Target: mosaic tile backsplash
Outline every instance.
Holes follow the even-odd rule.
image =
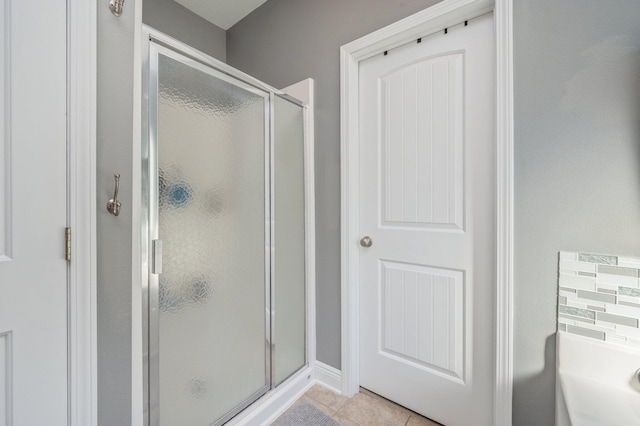
[[[604,341],[608,341],[640,348],[640,258],[569,252],[560,252],[559,259],[558,324],[559,330]]]

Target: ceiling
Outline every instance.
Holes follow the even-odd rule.
[[[174,0],[188,9],[219,27],[225,30],[229,28],[267,1],[268,0]]]

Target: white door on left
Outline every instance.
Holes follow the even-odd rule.
[[[66,5],[67,1],[37,0],[0,0],[0,426],[67,425],[67,265],[64,255],[64,232],[67,221],[66,180]]]

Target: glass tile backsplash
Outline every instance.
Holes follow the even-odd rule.
[[[580,335],[599,340],[608,341],[640,348],[640,258],[570,252],[559,252],[558,330]]]

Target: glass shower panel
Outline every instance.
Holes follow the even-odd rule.
[[[276,96],[274,100],[274,161],[273,165],[274,193],[273,204],[275,261],[273,270],[275,295],[273,302],[275,325],[272,331],[274,346],[274,379],[277,386],[305,364],[305,226],[304,193],[304,152],[303,107]]]
[[[265,132],[268,95],[200,65],[158,54],[158,120],[157,143],[158,185],[158,235],[163,245],[163,269],[158,282],[159,416],[161,426],[208,426],[225,419],[266,391],[268,382],[267,361],[266,287],[267,267],[265,256]]]

